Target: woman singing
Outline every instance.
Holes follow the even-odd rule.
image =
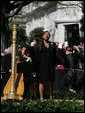
[[[48,41],[50,37],[50,33],[47,31],[45,31],[43,35],[43,39],[40,52],[40,68],[39,72],[40,70],[39,79],[39,86],[40,100],[43,102],[44,97],[43,99],[44,87],[45,83],[49,82],[49,86],[50,98],[52,101],[53,97],[53,83],[54,77],[55,65],[56,51],[55,43]]]

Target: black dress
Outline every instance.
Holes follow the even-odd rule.
[[[39,73],[40,71],[39,78],[39,82],[52,82],[54,79],[55,65],[56,54],[56,50],[55,43],[48,41],[49,45],[49,48],[47,48],[44,46],[44,42],[42,42],[42,44],[40,52],[40,66]]]

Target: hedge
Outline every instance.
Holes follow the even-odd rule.
[[[50,101],[48,98],[47,101],[42,102],[38,99],[35,101],[31,101],[29,100],[31,99],[27,98],[22,101],[8,101],[10,100],[6,101],[2,101],[1,104],[1,108],[2,112],[84,112],[84,106],[80,106],[75,100],[78,99],[77,100],[81,99],[80,100],[84,98],[84,92],[82,91],[76,94],[71,93],[73,92],[67,91],[62,92],[56,91],[54,93],[54,98],[66,100],[64,99],[72,99],[74,100],[73,102],[67,101],[69,102],[61,101],[63,102],[58,101],[54,102],[56,101]]]
[[[2,102],[1,106],[2,112],[83,112],[84,111],[83,107],[78,105],[75,101],[73,102],[63,102],[65,101],[61,102],[57,101],[58,102],[51,101],[49,100],[44,102],[40,102],[38,99],[36,102],[29,102],[29,100],[25,100],[21,102],[13,101]]]

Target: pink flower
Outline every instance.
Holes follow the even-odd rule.
[[[82,48],[82,46],[80,45],[76,46]]]
[[[23,46],[22,51],[25,51],[27,49],[24,47]]]
[[[60,65],[60,69],[63,70],[64,68],[64,66],[62,65]]]
[[[56,70],[59,70],[59,68],[55,67]]]
[[[63,70],[64,70],[64,66],[63,65],[59,65],[55,67],[56,70],[60,70],[58,69]]]

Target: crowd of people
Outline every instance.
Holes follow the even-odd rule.
[[[80,45],[74,45],[71,47],[65,43],[63,43],[61,49],[59,46],[60,43],[56,41],[54,42],[49,42],[50,34],[47,30],[46,33],[45,31],[42,38],[44,39],[41,41],[37,41],[35,37],[33,40],[30,45],[27,41],[25,44],[25,47],[21,48],[18,48],[16,52],[16,60],[18,55],[19,56],[21,61],[24,62],[31,62],[33,66],[32,72],[30,73],[24,73],[24,81],[25,87],[24,96],[22,97],[27,97],[28,88],[30,88],[27,86],[31,86],[31,97],[33,97],[33,87],[35,91],[34,97],[35,96],[36,98],[36,84],[40,85],[39,86],[40,99],[42,102],[44,98],[43,96],[45,84],[47,82],[49,82],[49,85],[50,99],[53,99],[53,83],[55,80],[55,69],[58,69],[59,66],[63,66],[63,69],[79,69],[84,70],[84,43],[80,43]],[[2,92],[3,94],[3,90],[8,80],[10,75],[11,75],[11,68],[12,46],[9,47],[2,52],[1,50],[1,62],[2,80],[3,83],[2,88]],[[27,66],[26,68],[28,68]]]
[[[11,72],[11,66],[12,52],[12,44],[11,46],[7,48],[3,51],[1,51],[1,78],[2,86],[1,84],[2,90],[1,92],[3,93],[3,90],[10,76]]]

